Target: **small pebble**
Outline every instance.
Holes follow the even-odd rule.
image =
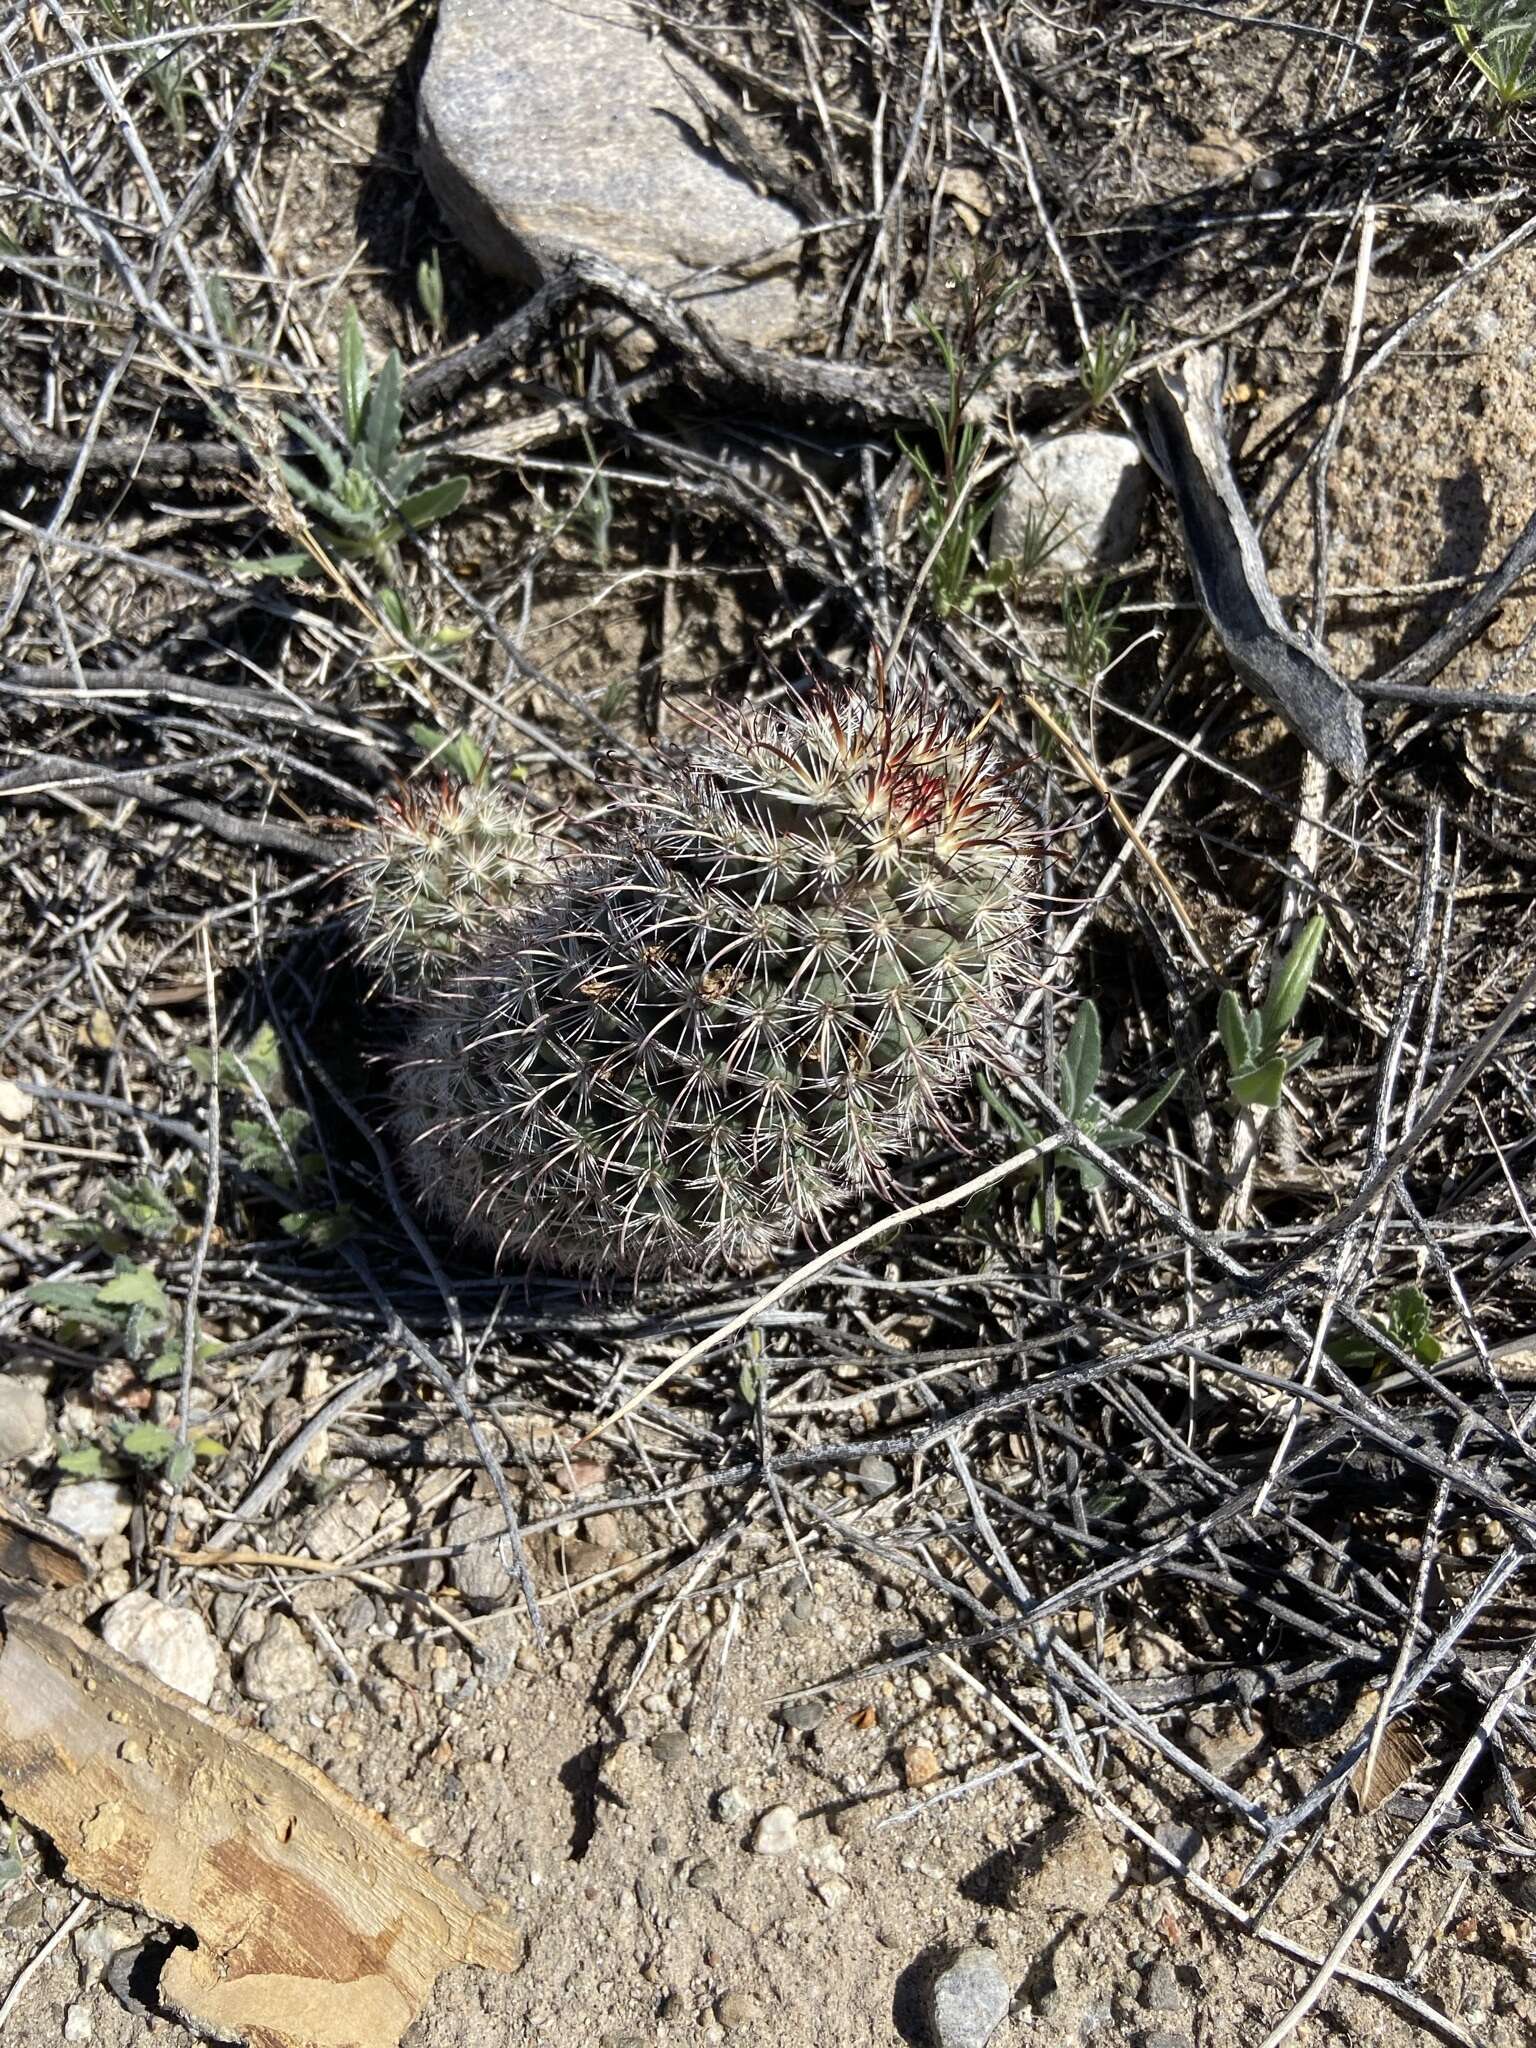
[[[1010,2009],[1011,1995],[993,1952],[974,1946],[958,1953],[943,1967],[933,1981],[929,1996],[930,2022],[936,2048],[984,2048]]]
[[[126,1531],[132,1516],[133,1500],[128,1490],[115,1481],[87,1480],[57,1486],[49,1500],[48,1513],[52,1520],[87,1544],[99,1544]]]
[[[678,1762],[688,1756],[690,1749],[689,1737],[684,1731],[674,1728],[660,1730],[652,1739],[650,1745],[652,1753],[661,1764],[668,1765]]]
[[[828,1711],[828,1704],[823,1698],[813,1697],[788,1701],[779,1709],[779,1718],[784,1726],[794,1731],[808,1733],[820,1727],[826,1718]]]
[[[1159,1958],[1148,1972],[1141,1989],[1140,2002],[1144,2009],[1161,2012],[1182,2010],[1184,1999],[1174,1970],[1168,1960]]]
[[[1162,2028],[1155,2028],[1141,2031],[1135,2038],[1136,2048],[1193,2048],[1189,2038],[1185,2033]]]
[[[764,1856],[784,1855],[797,1846],[798,1814],[788,1805],[778,1805],[767,1810],[759,1820],[752,1841],[753,1853]]]
[[[242,1688],[247,1697],[260,1704],[272,1704],[308,1693],[321,1684],[324,1672],[301,1626],[288,1615],[274,1613],[268,1620],[259,1641],[246,1653],[242,1674]]]
[[[895,1490],[899,1482],[899,1476],[895,1467],[888,1459],[875,1455],[869,1455],[860,1460],[857,1470],[858,1485],[868,1499],[875,1500],[882,1498]]]
[[[39,1386],[13,1378],[0,1377],[0,1463],[28,1456],[43,1447],[48,1433],[48,1412],[46,1399]]]
[[[1209,1849],[1200,1831],[1180,1822],[1169,1820],[1158,1825],[1155,1830],[1155,1839],[1159,1846],[1168,1851],[1181,1865],[1198,1872],[1209,1859]],[[1157,1859],[1157,1869],[1160,1875],[1171,1875],[1170,1866]]]
[[[762,2008],[759,2002],[747,1994],[733,1991],[725,1994],[716,2001],[715,2014],[720,2024],[729,2032],[747,2027],[760,2017]]]
[[[68,2044],[83,2044],[92,2041],[94,2030],[93,2014],[89,2005],[82,2001],[71,2005],[65,2013],[62,2030],[62,2040]]]
[[[902,1762],[904,1781],[909,1790],[922,1789],[936,1780],[941,1774],[942,1767],[935,1751],[924,1744],[909,1744],[902,1750]]]
[[[690,1871],[687,1882],[690,1889],[702,1891],[709,1891],[717,1888],[722,1877],[719,1863],[706,1859],[695,1864]]]
[[[220,1675],[220,1651],[198,1611],[189,1607],[172,1608],[141,1589],[124,1596],[107,1609],[100,1621],[100,1634],[110,1648],[151,1673],[163,1683],[206,1706]]]
[[[717,1820],[728,1825],[738,1824],[746,1819],[751,1811],[751,1804],[740,1789],[732,1784],[719,1789],[714,1796],[713,1809]]]

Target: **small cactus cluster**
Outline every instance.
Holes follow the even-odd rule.
[[[514,918],[552,871],[552,836],[540,830],[521,801],[478,783],[457,785],[445,779],[428,791],[409,788],[387,803],[370,834],[369,852],[354,866],[354,898],[362,940],[360,955],[389,984],[401,987],[439,983],[460,959],[469,957]]]
[[[944,1099],[1027,982],[1034,926],[1035,831],[989,746],[915,695],[818,696],[796,710],[722,713],[701,728],[689,758],[666,757],[643,786],[617,793],[597,853],[564,853],[513,804],[476,790],[383,817],[357,898],[362,942],[410,1004],[409,1042],[390,1076],[395,1126],[413,1182],[432,1211],[493,1253],[594,1276],[749,1266],[840,1198],[880,1185],[884,1167],[919,1127],[942,1119]]]

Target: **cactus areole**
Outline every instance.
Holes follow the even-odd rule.
[[[1006,1023],[1029,976],[1038,858],[1036,829],[987,742],[920,698],[883,690],[877,698],[824,694],[791,711],[721,712],[699,728],[689,757],[666,756],[642,786],[620,792],[600,854],[561,855],[514,806],[488,792],[465,792],[382,819],[359,894],[359,926],[411,1008],[408,1044],[391,1077],[395,1126],[412,1181],[430,1211],[499,1258],[599,1275],[749,1266],[845,1196],[875,1187],[918,1126],[942,1121],[944,1100],[981,1046]]]

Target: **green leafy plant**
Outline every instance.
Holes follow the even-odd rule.
[[[450,652],[472,637],[474,628],[467,626],[429,626],[416,618],[406,596],[391,585],[376,592],[375,601],[391,629],[413,652],[439,656]],[[380,666],[386,666],[397,657],[390,653],[378,658]]]
[[[613,791],[600,852],[563,854],[526,817],[479,815],[489,792],[448,791],[446,822],[427,811],[383,818],[356,911],[365,946],[387,961],[404,1006],[407,1040],[391,1075],[396,1130],[414,1186],[440,1218],[486,1249],[591,1274],[748,1266],[846,1194],[872,1189],[1009,1014],[1027,978],[1034,927],[1035,842],[1011,781],[979,733],[891,685],[877,697],[825,694],[789,711],[722,711],[639,787]]]
[[[1136,325],[1127,312],[1122,312],[1112,328],[1102,331],[1082,354],[1079,367],[1079,378],[1091,408],[1105,402],[1115,389],[1135,355],[1137,336]]]
[[[1112,1109],[1097,1093],[1102,1071],[1101,1021],[1096,1003],[1087,998],[1080,1004],[1057,1068],[1057,1098],[1060,1109],[1101,1152],[1125,1151],[1148,1141],[1150,1123],[1169,1098],[1181,1078],[1183,1069],[1176,1070],[1140,1099]],[[1105,1183],[1104,1170],[1068,1143],[1055,1153],[1055,1170],[1072,1173],[1083,1193],[1093,1193]],[[1044,1135],[1039,1126],[1022,1116],[987,1083],[983,1091],[994,1107],[1002,1111],[1022,1145],[1040,1144]],[[1041,1193],[1035,1193],[1028,1216],[1033,1230],[1041,1230],[1046,1216]],[[1032,1169],[1031,1176],[1038,1184],[1044,1177],[1043,1161]]]
[[[1536,100],[1536,4],[1531,0],[1445,0],[1446,13],[1456,40],[1501,109],[1510,112]]]
[[[181,146],[188,142],[191,108],[206,103],[217,73],[228,77],[248,39],[186,33],[206,25],[211,27],[222,18],[218,10],[209,10],[205,0],[91,0],[92,11],[113,39],[144,46],[132,53],[136,68],[130,80],[129,91],[142,82]],[[245,19],[277,27],[291,10],[293,0],[269,0],[265,8],[251,10]]]
[[[174,1485],[182,1483],[199,1462],[213,1462],[225,1456],[226,1446],[210,1434],[199,1432],[191,1435],[183,1446],[176,1432],[163,1424],[119,1418],[110,1418],[103,1442],[79,1442],[60,1452],[56,1460],[59,1469],[73,1477],[87,1479],[119,1477],[131,1466],[147,1473],[164,1472]]]
[[[488,781],[489,763],[485,749],[466,731],[448,733],[426,723],[415,723],[409,729],[410,736],[423,751],[432,767],[457,782],[483,786]]]
[[[1394,1347],[1427,1366],[1436,1365],[1443,1355],[1443,1345],[1433,1332],[1430,1305],[1419,1286],[1407,1284],[1393,1290],[1384,1322],[1362,1316],[1362,1320]],[[1362,1332],[1351,1330],[1328,1342],[1327,1356],[1343,1368],[1374,1373],[1383,1370],[1390,1361],[1381,1344]]]
[[[468,478],[460,474],[422,485],[427,453],[402,450],[401,366],[398,351],[391,349],[375,381],[368,366],[362,330],[355,308],[348,309],[341,340],[338,379],[343,445],[339,451],[297,416],[284,413],[283,421],[320,462],[325,481],[317,482],[289,461],[280,463],[281,475],[293,497],[312,514],[315,540],[336,561],[369,563],[381,571],[397,597],[402,574],[397,545],[408,530],[420,531],[456,511],[468,489]],[[322,565],[307,551],[299,551],[236,563],[241,574],[307,577],[323,575]]]
[[[1009,587],[1017,574],[1010,562],[984,563],[979,543],[1006,485],[982,491],[979,480],[990,436],[982,423],[966,418],[967,409],[990,375],[990,366],[969,378],[956,345],[925,313],[918,319],[939,351],[947,388],[943,400],[929,396],[926,401],[940,452],[935,462],[916,443],[898,435],[899,444],[916,472],[921,492],[916,522],[920,543],[932,559],[928,574],[928,598],[939,619],[972,612],[982,597]]]
[[[242,1049],[221,1048],[217,1068],[220,1086],[242,1096],[258,1113],[232,1116],[229,1122],[229,1144],[243,1167],[266,1181],[271,1191],[290,1202],[278,1219],[279,1229],[315,1249],[329,1249],[354,1234],[358,1221],[349,1205],[312,1206],[324,1165],[323,1155],[313,1146],[312,1120],[305,1110],[276,1102],[282,1083],[281,1051],[272,1025],[264,1023]],[[188,1048],[188,1062],[205,1083],[211,1080],[215,1065],[208,1047]]]
[[[1322,1039],[1315,1037],[1291,1048],[1285,1042],[1309,989],[1326,931],[1325,918],[1314,914],[1273,973],[1265,999],[1257,1010],[1247,1010],[1231,990],[1223,990],[1218,1007],[1218,1030],[1229,1071],[1232,1098],[1245,1108],[1276,1108],[1288,1076],[1318,1051]]]

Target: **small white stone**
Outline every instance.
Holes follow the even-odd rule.
[[[48,1432],[48,1409],[43,1391],[35,1382],[7,1377],[0,1379],[0,1463],[26,1457],[43,1448]]]
[[[117,1601],[101,1618],[100,1633],[109,1647],[151,1673],[165,1685],[207,1705],[220,1674],[219,1649],[201,1617],[193,1608],[169,1608],[141,1589]]]
[[[62,2040],[67,2044],[85,2044],[92,2040],[94,2032],[93,2016],[89,2005],[82,2000],[69,2007],[65,2013],[62,2031]]]
[[[9,1077],[0,1077],[0,1123],[16,1129],[22,1128],[29,1119],[35,1107],[35,1098],[27,1094]]]
[[[774,1856],[788,1853],[797,1847],[798,1814],[788,1805],[778,1805],[767,1810],[759,1820],[752,1841],[753,1853],[765,1856]]]
[[[86,1480],[65,1483],[56,1487],[50,1499],[48,1511],[50,1518],[85,1543],[95,1545],[121,1535],[127,1530],[133,1511],[133,1498],[126,1488],[112,1480]]]
[[[321,1683],[322,1669],[300,1625],[287,1615],[275,1614],[269,1618],[259,1640],[246,1654],[242,1675],[242,1688],[249,1698],[260,1704],[271,1704],[310,1692]]]

